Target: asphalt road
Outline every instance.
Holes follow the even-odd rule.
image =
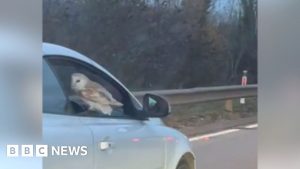
[[[205,140],[193,141],[192,143],[194,152],[196,155],[197,160],[196,164],[198,169],[257,169],[257,129],[242,129],[240,131],[219,136]]]

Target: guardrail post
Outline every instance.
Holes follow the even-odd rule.
[[[225,110],[229,112],[233,112],[233,104],[232,99],[228,99],[230,100],[226,100],[225,103]]]

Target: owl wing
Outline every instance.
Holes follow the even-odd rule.
[[[87,87],[91,87],[96,89],[98,92],[102,93],[106,96],[111,100],[111,98],[113,98],[110,92],[100,84],[93,81],[89,81],[92,82],[88,84]]]
[[[92,81],[89,81],[92,83],[90,83],[85,87],[90,88],[92,88],[98,91],[100,95],[104,96],[102,97],[106,97],[106,98],[109,102],[110,105],[119,106],[123,106],[123,104],[119,102],[115,99],[113,97],[109,91],[105,89],[102,85]]]
[[[107,105],[111,102],[109,100],[105,95],[105,94],[98,92],[98,90],[94,88],[87,88],[81,91],[82,98],[83,97],[88,100],[99,104]]]

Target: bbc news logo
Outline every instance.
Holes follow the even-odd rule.
[[[39,157],[58,156],[85,156],[88,154],[88,150],[87,146],[58,146],[38,145],[7,145],[6,149],[7,151],[7,157]]]

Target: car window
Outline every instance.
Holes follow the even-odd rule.
[[[43,111],[46,113],[51,113],[60,114],[64,113],[64,109],[66,101],[66,99],[64,94],[55,76],[51,70],[48,64],[44,61],[43,62]]]
[[[133,104],[129,95],[119,84],[108,75],[89,64],[78,60],[60,56],[52,56],[46,58],[46,60],[56,76],[65,96],[66,100],[64,104],[64,113],[67,114],[87,116],[106,117],[128,117],[132,115],[136,114],[137,110]],[[78,105],[85,111],[78,111]],[[69,104],[74,103],[76,104]]]

